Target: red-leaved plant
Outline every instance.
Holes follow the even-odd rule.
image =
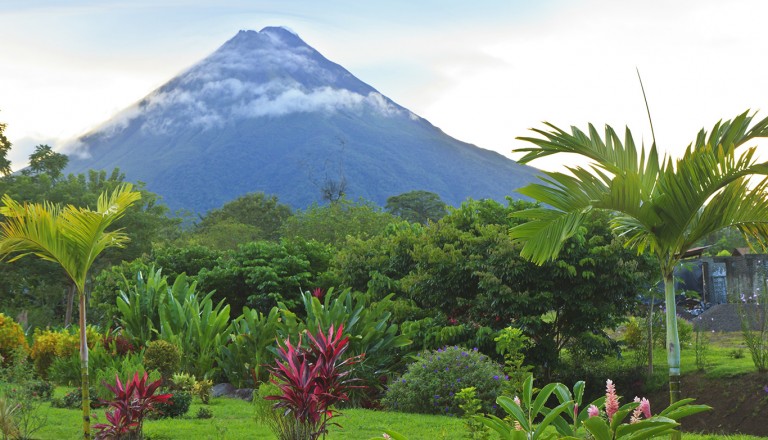
[[[351,384],[357,379],[350,378],[351,367],[362,359],[363,355],[355,356],[344,359],[343,355],[349,345],[349,337],[343,336],[343,324],[335,330],[332,324],[326,336],[320,327],[316,336],[306,332],[309,342],[308,347],[302,347],[302,334],[295,347],[288,339],[281,344],[278,340],[278,357],[275,367],[269,367],[273,378],[271,382],[280,388],[281,395],[267,396],[267,400],[276,400],[275,409],[281,409],[283,420],[279,420],[272,426],[279,439],[298,438],[314,440],[326,434],[329,420],[339,414],[332,407],[348,399],[348,390],[359,387]]]
[[[97,430],[95,438],[99,440],[125,440],[142,439],[143,418],[153,410],[155,404],[167,402],[173,394],[166,394],[154,395],[163,381],[159,380],[147,384],[148,376],[146,372],[140,379],[138,373],[134,374],[133,378],[124,385],[116,374],[116,385],[112,386],[106,382],[102,383],[116,396],[112,401],[104,402],[112,409],[106,412],[105,417],[109,423],[93,425],[93,429]]]

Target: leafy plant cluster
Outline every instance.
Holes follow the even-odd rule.
[[[344,355],[349,347],[349,337],[344,335],[343,325],[336,328],[332,325],[326,334],[319,326],[317,333],[304,332],[309,342],[306,346],[302,344],[302,337],[294,346],[288,338],[279,345],[277,364],[271,368],[272,381],[280,390],[279,394],[265,396],[266,400],[276,401],[268,420],[270,427],[280,440],[313,440],[325,435],[328,431],[328,422],[338,414],[334,407],[348,399],[348,393],[354,386],[355,379],[351,375],[352,366],[362,359],[363,355],[349,357]]]
[[[502,392],[505,383],[508,379],[500,366],[475,349],[468,349],[456,346],[449,346],[441,349],[423,351],[417,354],[417,360],[408,365],[405,373],[389,384],[386,394],[382,401],[385,408],[396,411],[431,414],[458,415],[462,413],[455,395],[465,388],[474,387],[482,406],[482,412],[491,413],[495,411],[494,401]]]

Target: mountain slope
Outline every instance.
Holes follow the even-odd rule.
[[[348,197],[362,197],[383,205],[388,196],[419,189],[436,192],[448,203],[456,206],[468,197],[501,199],[534,179],[538,172],[495,153],[457,140],[377,92],[342,67],[330,61],[286,29],[269,27],[259,32],[242,31],[209,56],[83,138],[71,150],[68,172],[119,167],[130,180],[142,180],[151,191],[157,192],[172,209],[182,208],[202,213],[248,192],[260,191],[278,195],[281,202],[300,208],[321,200],[320,187],[335,181],[346,181]]]

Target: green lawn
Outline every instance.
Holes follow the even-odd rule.
[[[214,399],[208,407],[214,414],[213,419],[195,419],[194,416],[202,405],[198,400],[194,402],[187,417],[178,419],[152,420],[145,423],[145,434],[152,440],[199,440],[271,439],[275,438],[266,426],[257,424],[253,419],[254,407],[249,403],[234,399]],[[441,416],[431,416],[356,409],[344,410],[343,415],[337,419],[343,428],[332,427],[328,440],[346,439],[351,440],[363,440],[382,435],[384,428],[405,434],[409,440],[420,440],[461,439],[466,438],[462,420]],[[76,439],[81,437],[80,410],[52,408],[47,403],[42,408],[48,416],[48,425],[36,434],[35,438],[42,440]],[[762,438],[742,435],[723,436],[701,435],[684,433],[682,437],[686,440],[756,440]],[[99,421],[103,421],[103,410],[95,410]]]
[[[185,418],[146,421],[144,431],[151,440],[191,439],[200,440],[247,439],[270,439],[274,437],[266,426],[258,424],[254,419],[254,408],[251,404],[236,399],[216,398],[207,406],[213,413],[213,419],[198,419],[194,418],[202,404],[196,398]],[[385,428],[408,434],[409,440],[452,439],[461,439],[463,435],[463,422],[459,419],[440,416],[417,415],[357,409],[343,410],[343,415],[336,419],[344,428],[332,427],[328,439],[368,439],[382,434]],[[53,408],[47,403],[40,409],[48,415],[47,426],[36,433],[35,437],[41,440],[78,439],[81,435],[80,410]],[[96,415],[96,423],[104,422],[103,410],[93,410]]]

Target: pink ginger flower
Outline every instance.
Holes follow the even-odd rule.
[[[521,407],[521,402],[518,396],[515,396],[513,399],[514,403],[518,406]]]
[[[646,398],[642,398],[640,402],[639,408],[640,408],[645,418],[647,419],[651,418],[652,414],[651,415],[650,403]]]
[[[578,417],[578,412],[579,406],[578,408],[578,403],[575,403],[574,406],[573,413],[573,417],[575,421]]]
[[[519,421],[515,420],[514,423],[514,429],[517,431],[523,431],[523,429]]]
[[[609,421],[611,420],[614,414],[618,411],[619,407],[618,397],[616,394],[615,387],[612,381],[609,378],[606,382],[606,393],[605,408]]]
[[[588,408],[588,413],[589,417],[597,417],[600,415],[600,411],[598,407],[594,405],[590,405]]]
[[[634,410],[629,423],[634,423],[639,422],[643,417],[648,420],[651,416],[650,403],[646,398],[641,398],[635,397],[634,401],[640,404],[634,409]]]
[[[630,424],[638,423],[641,419],[642,413],[642,411],[639,405],[633,410],[633,411],[632,415],[630,419]],[[639,403],[641,399],[636,396],[633,401]]]

